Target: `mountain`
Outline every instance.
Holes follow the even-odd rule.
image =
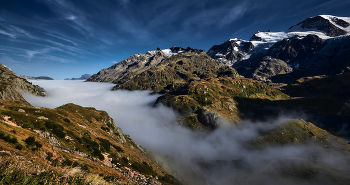
[[[33,77],[31,76],[21,75],[15,74],[19,77],[27,80],[55,80],[53,78],[46,76]]]
[[[324,15],[309,18],[284,32],[258,32],[253,35],[249,41],[237,39],[231,39],[220,45],[215,45],[206,53],[219,63],[233,67],[242,75],[246,77],[269,83],[290,83],[297,79],[307,76],[324,75],[333,75],[341,72],[349,65],[350,33],[350,18]]]
[[[158,48],[153,51],[149,51],[144,54],[140,53],[133,55],[122,61],[115,64],[107,69],[103,69],[96,74],[92,75],[87,81],[102,82],[109,82],[116,83],[120,80],[124,78],[131,78],[126,76],[127,74],[134,73],[141,73],[157,65],[166,59],[172,56],[183,53],[194,53],[203,52],[203,50],[197,50],[197,49],[177,47],[173,46],[172,48],[162,50]]]
[[[66,80],[86,80],[90,78],[92,76],[89,74],[85,74],[83,75],[79,78],[70,78],[72,79],[69,78],[64,79]]]

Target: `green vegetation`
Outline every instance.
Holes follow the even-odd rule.
[[[155,176],[156,174],[154,170],[145,162],[140,163],[136,162],[134,162],[131,166],[134,170],[138,171],[147,175],[150,175]]]
[[[120,147],[113,144],[112,145],[117,151],[118,152],[124,152],[124,150]]]
[[[165,174],[167,175],[161,176],[160,175],[159,179],[162,183],[163,181],[163,184],[170,184],[175,185],[179,185],[183,184],[171,175]]]
[[[34,137],[33,136],[29,136],[28,138],[23,141],[28,145],[29,149],[30,148],[34,151],[39,150],[42,146],[42,144],[40,142],[36,141]]]
[[[60,138],[64,138],[66,135],[64,127],[61,125],[49,120],[47,120],[46,122],[45,120],[45,125],[47,129],[49,129],[50,132],[54,134]]]
[[[107,132],[111,131],[110,130],[108,127],[101,126],[101,129]]]
[[[14,144],[18,143],[18,141],[16,137],[12,135],[4,133],[5,132],[0,131],[0,139],[1,139],[9,143]]]
[[[100,149],[104,149],[101,151],[105,151],[110,152],[110,148],[111,144],[108,140],[101,138],[97,138],[100,142],[100,144],[102,148]]]

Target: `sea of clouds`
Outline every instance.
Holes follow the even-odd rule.
[[[349,160],[342,153],[332,150],[326,150],[320,146],[315,144],[277,146],[262,150],[250,149],[248,142],[260,136],[260,133],[270,130],[299,117],[296,116],[281,116],[275,119],[263,123],[246,121],[240,126],[226,126],[222,126],[211,132],[194,131],[177,125],[178,114],[172,109],[163,105],[152,106],[160,95],[150,95],[151,91],[128,91],[124,90],[110,91],[115,84],[77,81],[56,81],[30,81],[34,84],[43,87],[47,93],[48,97],[39,97],[28,94],[23,94],[24,98],[33,105],[50,108],[55,108],[64,104],[72,103],[86,107],[94,107],[99,110],[104,110],[111,116],[124,133],[130,135],[133,140],[145,148],[159,155],[163,165],[189,184],[215,184],[219,185],[232,184],[325,184],[334,183],[334,181],[321,174],[310,180],[306,181],[288,176],[281,176],[281,170],[311,163],[328,168],[349,171]],[[317,164],[313,162],[317,157]]]

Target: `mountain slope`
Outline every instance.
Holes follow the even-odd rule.
[[[215,78],[192,81],[188,83],[176,84],[172,85],[176,87],[168,93],[158,98],[156,103],[162,103],[173,108],[178,111],[182,116],[180,119],[180,124],[184,125],[191,128],[202,129],[200,130],[207,129],[211,130],[216,128],[225,122],[223,118],[238,124],[241,120],[241,114],[245,113],[242,109],[238,109],[240,105],[245,103],[236,101],[236,98],[242,97],[246,98],[264,100],[279,100],[286,99],[289,97],[278,90],[263,83],[253,80],[244,78],[218,77],[220,78]]]
[[[86,108],[72,104],[67,104],[55,109],[28,106],[24,106],[12,101],[8,100],[0,102],[4,105],[0,109],[0,114],[2,118],[0,123],[1,130],[0,135],[1,150],[6,151],[7,155],[1,161],[8,161],[16,170],[12,173],[0,167],[0,176],[4,175],[1,182],[6,184],[13,173],[22,173],[22,169],[29,169],[26,173],[33,173],[38,175],[25,174],[21,177],[14,178],[18,183],[22,180],[29,179],[40,180],[40,173],[44,173],[46,181],[53,182],[56,176],[60,183],[71,183],[79,180],[80,184],[96,183],[111,184],[124,184],[131,182],[138,184],[148,183],[151,184],[159,184],[159,180],[164,184],[179,182],[162,170],[145,155],[153,155],[131,140],[129,136],[123,134],[106,112],[102,111],[98,111],[93,108]],[[16,169],[14,162],[18,162],[22,165],[21,169]],[[32,169],[28,168],[34,164],[38,166]],[[68,182],[65,178],[69,178],[74,181]],[[26,160],[31,160],[31,163],[27,163]],[[61,174],[59,173],[68,173],[67,175]]]

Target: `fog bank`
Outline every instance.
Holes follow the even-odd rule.
[[[104,110],[113,118],[117,125],[137,143],[149,150],[166,157],[168,163],[188,184],[275,184],[279,183],[290,184],[301,184],[305,182],[288,176],[281,176],[277,178],[275,174],[279,174],[281,169],[308,164],[317,157],[317,164],[341,170],[349,170],[349,162],[343,154],[333,151],[326,151],[321,147],[314,144],[295,146],[272,147],[264,150],[252,150],[247,143],[253,139],[259,137],[259,133],[270,130],[296,118],[292,116],[283,116],[265,123],[253,123],[246,121],[240,126],[223,126],[210,133],[189,130],[176,124],[177,114],[170,108],[160,105],[156,107],[151,107],[159,95],[150,95],[150,91],[110,91],[115,84],[75,81],[32,81],[32,83],[41,86],[46,90],[48,97],[40,97],[24,94],[24,98],[31,104],[43,107],[54,108],[68,103],[72,103],[86,107],[94,107],[99,110]],[[305,184],[326,184],[331,181],[321,175],[316,177],[314,181],[309,182]]]

